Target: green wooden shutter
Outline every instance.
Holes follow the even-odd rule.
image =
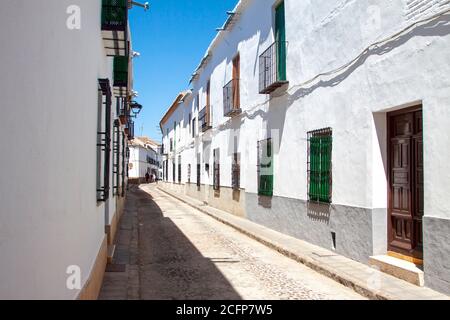
[[[271,140],[267,140],[260,143],[260,159],[264,159],[263,163],[260,164],[259,183],[259,187],[258,194],[268,196],[273,196],[273,181],[274,177],[273,172],[273,153]]]
[[[286,42],[285,19],[285,6],[283,1],[276,9],[275,16],[275,38],[277,42],[277,75],[279,81],[286,81]]]
[[[310,200],[327,203],[331,203],[331,175],[332,137],[330,136],[314,136],[310,138],[310,177],[309,196]]]
[[[117,87],[126,87],[128,83],[128,57],[124,56],[119,56],[121,57],[114,57],[113,69],[114,77],[114,86]]]
[[[102,26],[106,27],[115,28],[121,26],[125,26],[127,22],[127,15],[128,5],[127,0],[102,0]]]

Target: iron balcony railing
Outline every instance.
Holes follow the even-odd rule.
[[[288,82],[286,78],[286,41],[276,41],[266,50],[260,55],[259,60],[259,92],[262,94],[267,94],[272,92],[276,89],[280,87]]]
[[[102,36],[107,56],[124,56],[128,55],[129,48],[128,41],[128,32],[127,28],[128,24],[128,0],[102,0],[102,9],[101,22]]]
[[[233,79],[228,83],[224,86],[223,91],[224,114],[225,117],[231,117],[241,113],[240,104],[240,83],[239,79]]]
[[[116,111],[119,118],[121,124],[124,125],[127,123],[129,116],[129,106],[125,97],[116,97],[117,109]]]
[[[129,119],[125,128],[125,133],[127,134],[128,138],[128,140],[130,140],[134,139],[134,121],[130,120]]]
[[[211,112],[207,112],[210,107],[209,106],[205,106],[199,113],[199,123],[203,132],[204,132],[212,128],[211,124],[210,113]]]

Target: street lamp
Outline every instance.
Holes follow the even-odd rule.
[[[142,106],[142,105],[134,101],[130,103],[130,108],[133,113],[134,117],[136,118],[141,111],[143,107]]]

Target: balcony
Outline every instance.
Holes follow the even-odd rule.
[[[126,135],[128,136],[128,140],[133,140],[134,138],[134,122],[130,119],[129,119],[124,130]]]
[[[202,132],[205,132],[213,127],[211,125],[210,113],[209,111],[210,107],[209,106],[205,106],[199,113],[199,124],[201,127]]]
[[[120,122],[121,125],[125,125],[127,122],[129,118],[129,110],[127,100],[126,98],[118,97],[117,98],[117,114],[119,118]]]
[[[129,48],[128,47],[128,0],[102,0],[102,6],[101,25],[103,41],[107,56],[127,56]]]
[[[239,79],[234,79],[224,86],[223,91],[224,114],[225,117],[232,117],[241,113],[240,104],[240,83]]]
[[[113,83],[115,96],[122,97],[127,97],[128,79],[128,73],[129,59],[126,55],[125,57],[115,57],[113,65],[113,73],[114,81]]]
[[[277,41],[272,44],[269,48],[260,55],[259,60],[259,90],[260,94],[269,94],[278,88],[289,82],[286,79],[286,41]]]

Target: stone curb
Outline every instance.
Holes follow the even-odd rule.
[[[361,280],[344,273],[340,273],[333,269],[332,265],[328,263],[322,263],[306,255],[302,255],[293,251],[274,240],[257,233],[246,230],[237,224],[230,221],[215,214],[209,210],[207,204],[199,205],[195,204],[194,201],[201,202],[195,199],[189,200],[174,194],[167,190],[158,186],[157,189],[166,194],[184,203],[209,216],[220,222],[233,228],[245,235],[278,252],[283,255],[300,263],[332,279],[362,295],[372,300],[398,300],[402,298],[380,290],[373,289],[368,287],[367,282]],[[384,277],[392,277],[374,269],[373,272],[378,272]],[[442,294],[442,298],[446,298],[446,296]],[[212,210],[219,210],[211,207]],[[394,277],[395,281],[400,281],[395,278]],[[259,226],[263,228],[267,227]]]

